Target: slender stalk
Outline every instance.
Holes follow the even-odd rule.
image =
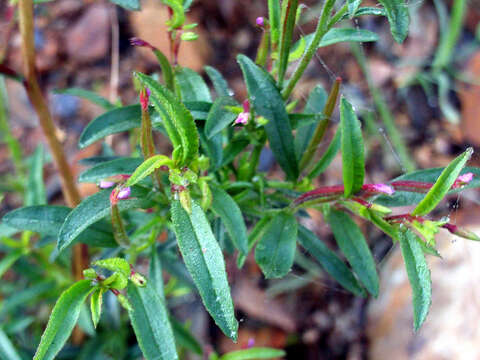
[[[323,112],[324,114],[324,118],[322,118],[318,124],[312,137],[301,159],[299,166],[300,172],[307,168],[311,162],[316,151],[318,146],[323,138],[329,123],[337,101],[341,82],[341,78],[337,78],[333,86],[328,98]]]
[[[287,99],[291,94],[295,86],[303,74],[311,60],[315,54],[317,50],[319,44],[321,40],[325,34],[329,29],[329,25],[328,21],[334,5],[336,0],[325,0],[322,10],[321,15],[316,28],[313,39],[303,56],[284,90],[282,92],[283,99]]]
[[[271,31],[271,47],[272,52],[276,51],[279,39],[279,34],[280,12],[280,0],[268,0],[269,20]]]
[[[451,59],[453,52],[461,31],[467,8],[467,0],[455,0],[452,4],[452,14],[447,28],[444,29],[440,37],[440,42],[435,55],[432,66],[434,71],[438,71],[447,66]],[[438,6],[436,1],[434,5]]]
[[[62,192],[68,205],[73,207],[79,204],[81,200],[79,192],[76,186],[72,172],[68,163],[61,144],[56,135],[56,128],[51,117],[47,104],[38,83],[35,64],[34,29],[33,0],[19,0],[19,22],[22,41],[22,53],[24,64],[24,73],[25,79],[24,84],[29,98],[37,114],[40,124],[49,147],[55,164],[59,172],[61,182]],[[73,247],[72,271],[75,279],[81,279],[83,276],[82,272],[88,265],[88,247],[84,244],[78,244]],[[74,342],[78,343],[82,341],[83,335],[78,329],[74,334]]]
[[[266,65],[269,47],[270,39],[270,29],[266,28],[263,33],[262,38],[257,51],[256,62],[259,66],[263,67]]]
[[[284,79],[288,64],[290,49],[292,40],[293,32],[295,25],[296,16],[298,5],[298,0],[284,0],[282,12],[282,28],[280,41],[280,45],[278,55],[278,85],[280,89],[283,84]]]

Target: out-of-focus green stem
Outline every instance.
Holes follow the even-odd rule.
[[[331,13],[336,0],[325,0],[324,6],[323,6],[320,18],[317,25],[312,41],[303,56],[284,90],[282,92],[283,99],[287,99],[291,94],[295,86],[303,74],[311,60],[315,54],[317,50],[319,44],[322,38],[329,29],[329,21]]]
[[[263,33],[263,35],[257,51],[256,62],[256,64],[262,67],[264,67],[266,63],[268,54],[270,39],[270,29],[266,28]]]
[[[467,0],[453,0],[452,7],[451,17],[447,28],[446,28],[441,32],[439,45],[436,52],[432,65],[434,72],[446,67],[449,63],[453,54],[453,50],[456,44],[461,31],[467,8]],[[435,2],[436,6],[438,6],[436,0]]]
[[[280,0],[268,0],[269,22],[271,30],[271,40],[272,52],[276,51],[279,39],[280,9]]]
[[[288,64],[290,50],[295,24],[298,5],[298,0],[284,0],[284,3],[282,5],[282,15],[281,24],[282,28],[280,40],[280,45],[278,55],[278,85],[280,89],[283,84],[284,79]]]
[[[378,89],[373,82],[368,64],[367,64],[365,56],[362,49],[356,44],[351,43],[351,47],[352,51],[358,62],[363,72],[373,99],[384,125],[386,132],[392,143],[393,148],[398,154],[402,167],[408,172],[414,171],[416,167],[408,152],[406,145],[398,130],[395,125],[393,116],[386,102]]]
[[[4,80],[3,75],[0,78],[0,131],[7,146],[11,155],[16,174],[18,179],[22,182],[25,178],[25,170],[22,161],[23,157],[21,147],[19,143],[12,134],[10,128],[8,121],[8,113]]]

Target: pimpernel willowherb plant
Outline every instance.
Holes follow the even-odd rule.
[[[146,359],[178,359],[177,350],[182,347],[201,354],[201,347],[182,325],[168,314],[166,298],[185,288],[196,288],[208,312],[225,335],[236,341],[238,329],[222,251],[237,252],[237,265],[241,268],[251,250],[266,279],[286,276],[293,265],[297,242],[319,262],[322,267],[346,289],[359,296],[378,295],[379,283],[375,263],[366,240],[352,216],[370,222],[400,245],[413,292],[414,328],[418,329],[426,318],[431,300],[431,280],[424,254],[438,255],[435,249],[435,234],[442,228],[467,239],[479,240],[477,236],[444,220],[432,220],[427,217],[447,194],[479,186],[480,169],[465,167],[473,151],[469,149],[452,161],[448,167],[416,171],[381,184],[365,184],[365,161],[361,125],[351,104],[341,93],[341,79],[336,79],[328,95],[320,85],[312,91],[303,111],[296,112],[298,102],[292,98],[292,92],[318,48],[341,42],[377,41],[377,34],[363,29],[336,26],[347,20],[366,15],[387,16],[395,41],[403,42],[410,22],[404,0],[379,1],[384,7],[360,7],[362,0],[351,0],[337,4],[335,0],[325,0],[315,32],[293,43],[293,31],[301,10],[298,0],[268,0],[268,18],[258,18],[256,22],[263,32],[255,62],[243,54],[237,57],[248,92],[248,99],[236,99],[222,75],[211,66],[204,69],[215,89],[215,97],[200,74],[178,64],[177,57],[181,42],[195,40],[194,24],[186,24],[185,14],[192,1],[161,0],[169,8],[171,16],[167,24],[171,43],[172,60],[142,39],[132,38],[132,45],[150,48],[159,60],[161,78],[134,72],[133,78],[139,92],[139,105],[114,105],[95,94],[76,90],[65,91],[93,100],[107,111],[87,125],[80,138],[79,146],[83,148],[112,134],[127,131],[138,146],[129,157],[118,157],[107,146],[103,155],[82,160],[91,167],[80,175],[79,182],[98,183],[102,190],[84,200],[74,208],[46,205],[44,199],[3,216],[3,224],[23,232],[23,242],[3,241],[12,250],[7,268],[18,259],[35,251],[30,241],[32,232],[57,239],[51,257],[63,260],[74,243],[89,244],[93,267],[84,270],[84,280],[77,281],[62,293],[55,306],[34,356],[34,360],[53,359],[65,344],[80,316],[84,302],[90,296],[91,317],[95,327],[101,326],[102,300],[111,293],[127,311],[141,350]],[[350,267],[300,222],[310,208],[320,209]],[[344,184],[314,188],[311,182],[326,169],[340,150],[342,157]],[[261,152],[267,145],[286,176],[283,181],[273,180],[257,170]],[[220,360],[282,357],[282,350],[253,348],[225,355]],[[159,131],[171,142],[172,154],[157,154],[152,133]],[[323,154],[316,156],[327,129],[336,126],[336,133]],[[145,277],[136,271],[138,259],[149,258],[149,270]],[[134,10],[139,8],[138,0],[114,0],[118,4]],[[412,212],[392,215],[392,208],[416,204]],[[334,125],[330,119],[338,102],[340,111],[340,124]],[[170,272],[173,280],[164,288],[162,270]],[[42,155],[33,159],[41,173]],[[293,73],[288,77],[287,67],[292,63]],[[164,242],[156,242],[161,234]]]

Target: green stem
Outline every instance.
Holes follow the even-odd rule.
[[[303,74],[311,60],[315,54],[319,45],[321,40],[326,33],[329,29],[329,21],[330,15],[336,0],[325,0],[324,6],[323,6],[320,18],[318,22],[317,27],[314,34],[314,38],[305,52],[300,62],[295,70],[286,87],[282,92],[283,99],[286,99],[290,96],[295,86]]]
[[[256,62],[259,66],[264,67],[266,63],[268,54],[270,38],[270,31],[267,27],[264,32],[260,43],[257,52]]]
[[[338,98],[341,81],[341,79],[337,78],[333,86],[326,103],[323,113],[324,117],[320,120],[310,141],[301,159],[299,166],[300,172],[306,169],[311,162],[316,151],[318,146],[323,138],[329,123],[335,107]]]
[[[296,16],[298,5],[298,0],[285,0],[282,6],[282,29],[280,41],[280,46],[278,54],[278,85],[280,89],[283,84],[284,79],[288,64],[290,49],[293,35],[293,31],[295,26]]]
[[[434,72],[437,72],[449,64],[455,46],[459,37],[462,27],[467,7],[467,0],[454,0],[452,6],[452,14],[447,28],[442,31],[440,38],[440,43],[437,49],[432,65]],[[436,0],[435,2],[436,6],[438,6]]]
[[[111,204],[111,218],[114,237],[116,241],[121,247],[128,248],[130,243],[129,239],[124,226],[118,207],[119,206],[115,204]]]
[[[279,39],[280,9],[280,4],[279,0],[268,0],[269,22],[271,30],[271,40],[272,52],[276,51]]]

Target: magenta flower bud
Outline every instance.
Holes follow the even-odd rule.
[[[241,113],[240,113],[234,122],[234,124],[246,125],[248,122],[249,117],[249,113],[243,112]]]
[[[126,188],[121,188],[117,195],[117,198],[122,200],[127,199],[128,199],[131,194],[131,188],[129,187],[124,187]]]
[[[147,111],[148,109],[148,105],[149,101],[150,91],[148,88],[145,88],[140,91],[140,101],[141,107],[143,111]]]
[[[472,181],[475,175],[473,173],[469,172],[461,175],[457,177],[453,186],[454,188],[457,187],[468,184],[469,183]]]
[[[257,17],[256,20],[256,25],[260,27],[263,27],[265,24],[264,18],[262,17]]]
[[[249,338],[247,343],[246,348],[249,349],[255,346],[255,339],[253,338]]]
[[[250,112],[250,104],[248,99],[247,99],[245,100],[244,100],[242,104],[243,108],[243,112],[248,113]]]
[[[101,180],[99,184],[99,187],[103,189],[106,189],[111,187],[115,185],[115,182],[103,180]]]
[[[136,37],[132,37],[131,39],[130,37],[130,43],[132,46],[147,47],[153,49],[155,48],[149,43],[141,39]]]
[[[395,191],[393,187],[385,184],[380,183],[376,184],[366,184],[361,187],[365,191],[373,193],[381,193],[385,194],[390,195],[394,194]]]

